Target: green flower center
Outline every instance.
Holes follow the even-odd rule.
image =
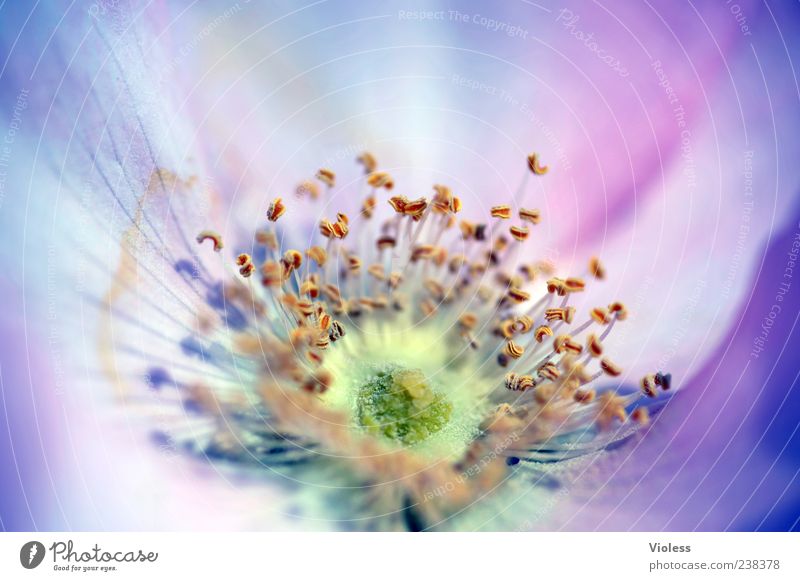
[[[423,373],[415,369],[396,368],[378,371],[361,386],[357,395],[357,417],[359,425],[369,432],[409,446],[422,442],[445,427],[450,420],[453,409],[452,404],[442,395],[434,391]]]

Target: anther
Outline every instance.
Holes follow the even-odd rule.
[[[459,322],[461,326],[465,329],[470,330],[474,329],[477,324],[478,319],[475,313],[467,312],[462,314],[459,318]]]
[[[410,200],[404,196],[394,196],[388,200],[389,203],[395,211],[400,214],[409,216],[417,222],[422,216],[428,204],[427,200],[425,198],[421,198],[414,200]]]
[[[603,352],[602,344],[599,339],[595,334],[590,334],[587,339],[587,349],[591,355],[591,356],[596,358],[601,356]]]
[[[326,313],[319,314],[318,326],[321,331],[328,331],[331,327],[333,321],[330,315]]]
[[[530,232],[529,228],[522,226],[517,226],[515,225],[510,227],[509,231],[514,239],[521,242],[526,240],[529,236]]]
[[[533,319],[529,316],[523,315],[518,317],[517,317],[514,323],[514,329],[518,332],[522,334],[528,333],[532,329],[533,323]]]
[[[477,225],[470,221],[466,220],[462,220],[459,222],[459,226],[463,240],[468,240],[474,237],[476,232]]]
[[[377,200],[375,196],[368,196],[364,201],[362,205],[361,214],[363,217],[368,219],[372,217],[374,213],[377,204]]]
[[[267,211],[267,217],[269,221],[276,222],[286,211],[286,206],[282,203],[282,199],[279,197],[272,201]]]
[[[643,393],[649,397],[654,398],[657,394],[657,387],[655,375],[651,374],[648,374],[641,379],[640,385]]]
[[[553,342],[553,348],[556,353],[561,353],[568,352],[578,354],[582,352],[583,348],[580,344],[574,341],[570,335],[558,335]]]
[[[421,310],[426,317],[432,316],[437,310],[436,302],[435,304],[430,298],[425,298],[420,302],[420,306]]]
[[[327,187],[332,188],[335,184],[335,174],[332,170],[325,168],[320,168],[316,174],[316,178],[324,183]]]
[[[571,278],[567,278],[564,282],[566,288],[568,292],[580,292],[585,290],[585,283],[582,279],[573,277]]]
[[[335,303],[340,303],[342,299],[340,291],[337,286],[329,283],[323,286],[322,289],[323,294],[331,301]]]
[[[331,324],[329,335],[331,342],[335,342],[336,341],[345,335],[345,329],[343,325],[338,321],[334,320]]]
[[[539,162],[538,155],[537,153],[533,153],[528,156],[528,165],[530,170],[536,175],[542,175],[546,174],[548,170],[548,166],[541,166]]]
[[[541,219],[541,212],[537,209],[529,209],[521,208],[519,211],[519,216],[521,220],[529,222],[535,225],[540,223]]]
[[[295,191],[295,195],[299,198],[305,197],[307,194],[312,200],[316,200],[319,196],[320,191],[318,185],[314,182],[306,180],[301,183],[296,187]]]
[[[538,343],[542,343],[545,337],[549,337],[553,336],[553,332],[551,328],[545,325],[541,325],[535,330],[534,335],[535,339]]]
[[[299,269],[302,263],[302,254],[296,250],[290,249],[285,252],[281,261],[284,267],[284,273],[286,277],[294,270]]]
[[[452,256],[448,264],[448,268],[450,272],[454,274],[458,272],[465,263],[466,259],[465,255],[460,254]]]
[[[197,235],[196,239],[199,244],[201,244],[206,240],[211,240],[213,243],[213,250],[217,252],[221,251],[224,247],[221,235],[211,230],[203,230]]]
[[[380,281],[384,281],[386,277],[385,272],[383,265],[379,264],[373,264],[368,267],[367,272],[374,278]]]
[[[377,239],[376,243],[377,249],[382,250],[392,248],[396,245],[396,238],[389,236],[384,236]]]
[[[598,257],[592,257],[589,262],[589,271],[591,275],[597,279],[601,280],[605,278],[606,272],[604,267],[600,261]]]
[[[435,248],[434,246],[427,244],[415,246],[412,250],[411,257],[411,262],[416,262],[420,260],[427,259],[431,258],[434,254]]]
[[[367,152],[363,152],[362,154],[357,157],[357,162],[363,166],[365,174],[369,174],[375,171],[377,165],[377,161],[371,153]]]
[[[561,373],[557,366],[550,362],[548,362],[538,369],[538,375],[545,379],[549,380],[554,381],[560,377]]]
[[[439,214],[458,213],[461,209],[461,200],[457,197],[453,196],[449,187],[437,184],[433,186],[435,193],[432,202],[432,207],[433,211]]]
[[[514,319],[506,319],[499,324],[498,329],[500,336],[506,339],[510,339],[514,334]]]
[[[624,399],[612,392],[604,392],[599,399],[600,411],[598,415],[598,423],[601,428],[605,429],[609,427],[615,419],[623,423],[627,420],[627,416],[624,404]]]
[[[649,410],[645,407],[637,407],[632,413],[630,418],[640,425],[644,426],[648,425],[650,421]]]
[[[348,255],[347,259],[348,263],[348,269],[352,272],[358,272],[362,265],[361,259],[354,255]]]
[[[240,267],[239,271],[242,276],[246,278],[249,278],[255,270],[255,267],[249,254],[244,253],[237,255],[236,264]]]
[[[600,360],[600,366],[603,371],[610,376],[615,377],[621,375],[622,369],[606,357]]]
[[[530,300],[530,293],[527,292],[515,287],[508,288],[508,295],[511,299],[517,303],[521,303]]]
[[[327,254],[326,250],[319,246],[312,246],[306,251],[306,255],[320,267],[324,266],[327,260]]]
[[[495,218],[505,219],[509,219],[511,216],[511,207],[508,205],[500,205],[491,207],[491,216]]]
[[[428,278],[423,283],[424,286],[432,296],[435,299],[439,301],[443,301],[445,297],[445,289],[443,285],[434,279]]]
[[[268,261],[261,266],[262,284],[267,287],[280,287],[283,281],[283,270],[280,264],[273,261]]]
[[[606,324],[610,323],[611,319],[607,310],[607,309],[601,307],[597,307],[590,310],[590,315],[593,320],[599,324]]]
[[[609,312],[615,315],[617,320],[623,321],[627,318],[628,312],[626,308],[623,303],[619,302],[612,302],[608,307]]]
[[[302,283],[300,287],[300,294],[309,296],[310,298],[315,299],[319,296],[319,288],[318,284],[309,278]]]
[[[661,372],[657,372],[655,375],[655,380],[656,384],[660,386],[662,390],[666,391],[671,388],[671,374],[664,374]]]
[[[545,310],[545,319],[548,321],[563,321],[568,324],[571,324],[574,316],[575,311],[575,307],[558,307],[556,308],[550,308]]]
[[[394,186],[393,180],[389,174],[385,172],[373,172],[367,177],[367,182],[371,187],[376,188],[383,188],[387,190],[391,190]]]
[[[514,359],[519,359],[523,355],[525,350],[523,346],[516,343],[512,340],[509,340],[506,344],[503,350],[504,354]]]
[[[505,384],[506,388],[512,391],[521,391],[523,392],[534,386],[534,381],[532,376],[526,375],[521,375],[514,373],[508,373],[505,378]]]
[[[524,264],[519,266],[519,270],[523,275],[528,282],[535,281],[537,269],[532,265],[528,264]]]

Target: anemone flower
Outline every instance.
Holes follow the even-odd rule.
[[[575,3],[556,6],[517,2],[490,7],[477,3],[375,6],[323,1],[305,5],[102,2],[56,7],[3,6],[2,110],[11,113],[2,162],[4,292],[2,390],[9,439],[3,453],[6,500],[0,502],[4,528],[134,529],[583,530],[792,529],[798,527],[796,365],[786,351],[797,321],[797,155],[796,8],[752,2],[674,5]]]

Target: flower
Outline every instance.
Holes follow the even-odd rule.
[[[179,340],[184,352],[218,368],[215,376],[186,363],[150,367],[145,375],[159,402],[171,402],[180,413],[173,426],[156,432],[157,441],[218,462],[274,470],[284,479],[313,482],[333,469],[349,497],[343,506],[363,508],[340,517],[373,528],[433,529],[463,526],[475,502],[513,488],[513,479],[546,478],[546,470],[527,470],[521,464],[559,461],[595,453],[626,438],[649,421],[648,403],[670,389],[671,375],[659,372],[643,377],[640,389],[621,389],[616,379],[622,372],[602,344],[628,311],[618,300],[591,308],[575,298],[606,277],[606,270],[595,256],[581,273],[562,275],[550,261],[534,259],[526,248],[532,241],[526,223],[539,224],[541,212],[511,204],[493,207],[485,223],[460,218],[462,202],[447,185],[433,184],[431,196],[413,200],[389,193],[386,185],[395,181],[377,168],[376,156],[366,152],[358,158],[371,160],[368,170],[340,196],[360,196],[362,211],[352,219],[344,212],[320,220],[317,237],[304,250],[281,246],[293,227],[292,214],[306,216],[331,203],[327,196],[295,199],[291,208],[276,197],[269,205],[248,249],[221,260],[227,273],[217,280],[199,255],[199,262],[179,261],[175,269],[192,275],[193,284],[212,290],[197,328]],[[195,238],[212,255],[225,249],[221,234],[205,228]],[[337,176],[327,168],[316,175],[332,197]],[[533,153],[527,159],[533,176],[546,174]],[[147,240],[134,234],[130,248],[144,247]],[[193,417],[188,432],[185,412]]]

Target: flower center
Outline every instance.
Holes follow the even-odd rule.
[[[453,408],[449,400],[433,390],[424,374],[419,370],[396,367],[377,371],[359,388],[357,399],[357,419],[360,426],[372,433],[406,445],[412,445],[422,442],[445,427],[450,420]]]

